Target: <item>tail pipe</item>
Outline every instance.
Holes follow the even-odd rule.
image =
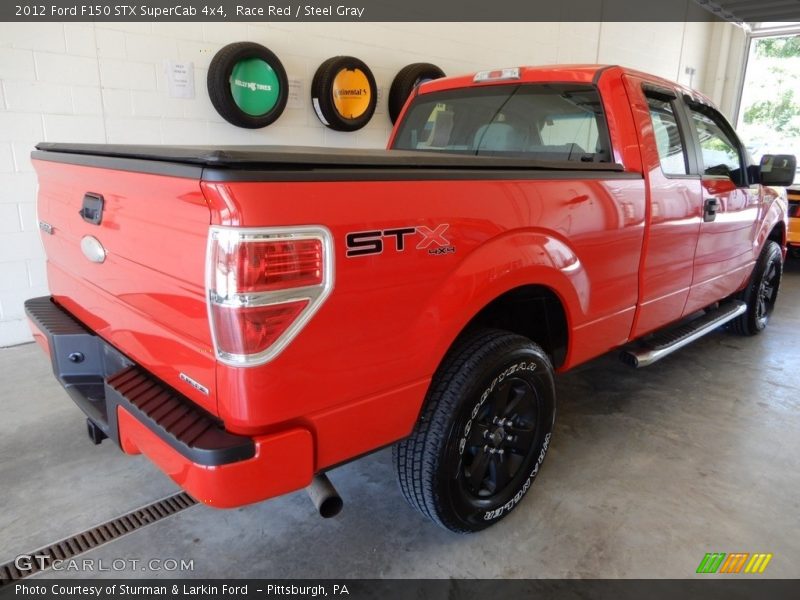
[[[314,476],[310,485],[306,487],[306,491],[322,518],[330,518],[338,515],[343,506],[343,501],[327,476],[323,473]]]

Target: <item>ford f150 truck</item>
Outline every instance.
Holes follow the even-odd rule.
[[[391,444],[401,489],[410,504],[442,526],[461,533],[483,529],[509,514],[530,489],[551,443],[556,399],[553,375],[616,348],[631,365],[645,366],[726,322],[746,336],[764,329],[776,300],[786,251],[787,203],[784,189],[796,170],[793,156],[767,156],[755,166],[728,122],[703,95],[656,77],[618,67],[572,66],[504,69],[423,83],[409,98],[385,151],[266,147],[189,147],[40,144],[32,155],[39,180],[38,212],[52,296],[27,301],[27,311],[36,339],[50,355],[56,376],[87,416],[90,436],[97,444],[107,436],[129,454],[142,453],[199,501],[222,508],[243,505],[308,487],[325,515],[341,507],[325,476],[332,467]]]

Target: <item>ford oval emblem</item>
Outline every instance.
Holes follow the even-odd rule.
[[[97,263],[103,263],[106,257],[106,251],[101,242],[94,237],[88,235],[83,237],[80,244],[82,252],[89,261]]]

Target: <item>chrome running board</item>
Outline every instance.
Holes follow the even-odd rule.
[[[620,355],[620,359],[625,363],[636,368],[646,367],[694,341],[746,312],[747,306],[744,302],[736,300],[727,302],[692,321],[666,329],[649,338],[637,347],[624,349]]]

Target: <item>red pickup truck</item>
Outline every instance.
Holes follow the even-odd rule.
[[[327,470],[392,443],[401,490],[411,504],[444,528],[462,532],[481,530],[507,515],[529,491],[551,442],[555,411],[554,374],[617,348],[629,363],[643,367],[726,322],[746,336],[763,330],[776,301],[786,247],[787,205],[784,187],[795,173],[793,156],[767,156],[755,166],[728,122],[705,97],[674,83],[619,67],[573,66],[505,69],[423,83],[408,100],[385,151],[266,147],[189,147],[40,144],[32,155],[39,180],[38,210],[52,296],[27,301],[34,336],[49,353],[57,377],[88,418],[89,435],[97,444],[108,436],[128,454],[142,453],[198,500],[217,507],[235,507],[307,487],[325,515],[342,506],[324,475]]]

